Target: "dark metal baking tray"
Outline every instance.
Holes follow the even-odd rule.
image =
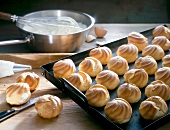
[[[132,130],[151,129],[155,129],[169,122],[170,118],[170,104],[168,100],[167,104],[169,109],[168,114],[161,118],[157,120],[153,121],[146,120],[141,117],[138,109],[141,102],[146,99],[146,97],[144,93],[145,88],[141,89],[142,94],[141,98],[139,102],[134,104],[131,104],[133,111],[132,116],[129,122],[124,124],[116,124],[110,121],[106,118],[104,113],[103,108],[96,108],[89,105],[88,104],[87,100],[84,94],[77,89],[65,79],[64,78],[60,79],[55,78],[53,74],[52,68],[55,62],[59,61],[58,60],[41,66],[42,71],[43,69],[43,74],[45,78],[66,94],[82,108],[88,113],[95,118],[96,118],[101,125],[108,129],[123,129]],[[78,66],[79,64],[84,58],[90,56],[88,55],[91,49],[68,57],[62,58],[64,59],[68,58],[73,60],[76,66],[78,72]],[[124,38],[116,41],[103,45],[108,47],[112,50],[113,56],[117,55],[115,53],[117,49],[120,45],[128,43],[127,42],[127,37]],[[154,29],[150,29],[143,32],[141,32],[144,36],[148,38],[149,44],[151,44],[151,40],[153,39],[152,34],[152,30]],[[111,98],[111,100],[117,97],[117,87],[115,90],[109,91]],[[149,76],[149,80],[148,84],[153,81],[154,81],[154,76]],[[124,81],[123,76],[119,76],[120,80],[120,84],[124,83]],[[134,68],[133,63],[129,64],[130,68]],[[158,62],[158,66],[161,67],[161,61],[156,61]],[[93,77],[93,81],[92,86],[96,83]],[[165,54],[169,54],[170,52],[170,51],[166,51]],[[107,70],[107,66],[103,66],[105,70],[106,68]],[[139,53],[139,58],[141,55],[141,53]]]

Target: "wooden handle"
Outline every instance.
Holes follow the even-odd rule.
[[[5,20],[6,20],[10,21],[11,19],[11,14],[2,12],[0,12],[0,19]]]

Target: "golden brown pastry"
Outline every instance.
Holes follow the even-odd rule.
[[[138,49],[139,53],[140,52],[148,45],[148,39],[140,33],[136,32],[132,32],[128,35],[127,40],[128,38],[128,43],[134,44]]]
[[[86,57],[79,65],[78,69],[80,70],[78,71],[82,71],[86,73],[92,77],[94,77],[98,74],[103,70],[103,67],[100,61],[97,59],[93,57]]]
[[[143,69],[132,69],[128,71],[124,74],[124,78],[125,82],[134,84],[138,87],[141,88],[145,87],[148,82],[148,76],[147,72]]]
[[[139,57],[135,62],[134,66],[138,69],[142,68],[143,69],[150,75],[152,75],[157,71],[158,67],[157,63],[153,57],[149,56],[144,56],[146,57]]]
[[[16,82],[19,83],[19,82],[28,83],[29,86],[31,91],[37,90],[35,89],[37,88],[39,84],[40,78],[38,75],[33,72],[26,72],[22,73],[18,78],[17,76]]]
[[[170,39],[170,29],[169,28],[162,25],[157,26],[152,32],[153,36],[153,37],[160,36],[164,36],[168,39]]]
[[[116,123],[120,124],[127,123],[130,119],[132,114],[132,110],[131,106],[125,99],[121,98],[116,98],[112,100],[113,101],[108,102],[104,108],[104,112],[107,118],[113,122]]]
[[[135,103],[139,101],[141,97],[141,92],[139,88],[134,84],[129,83],[125,83],[121,85],[120,85],[117,90],[117,93],[119,98],[123,98],[124,99],[130,103]]]
[[[92,80],[90,76],[84,72],[82,71],[77,72],[79,73],[74,73],[70,76],[71,77],[67,79],[70,83],[78,89],[83,92],[87,90],[91,86],[92,82]]]
[[[155,37],[152,41],[153,46],[154,45],[158,45],[165,51],[169,50],[170,48],[170,41],[164,36],[159,36]]]
[[[85,94],[86,97],[88,102],[91,106],[98,107],[102,107],[106,105],[106,103],[110,101],[110,96],[108,91],[106,87],[100,84],[96,84],[94,85],[87,90]]]
[[[140,104],[139,111],[141,115],[144,119],[151,120],[155,120],[167,114],[168,112],[168,108],[166,103],[161,97],[157,96],[153,96],[151,97],[150,97],[145,100]]]
[[[109,70],[104,70],[100,72],[96,77],[96,79],[95,79],[98,84],[104,85],[107,89],[112,90],[116,88],[120,82],[118,75],[114,72]]]
[[[51,95],[47,94],[49,95],[44,95],[40,97],[39,98],[36,102],[35,104],[35,108],[37,111],[40,117],[41,116],[42,118],[46,118],[48,119],[53,118],[59,115],[61,112],[63,108],[63,105],[61,99],[56,96]]]
[[[165,100],[166,101],[170,99],[170,87],[166,84],[163,82],[159,80],[158,80],[151,82],[145,89],[145,95],[148,97],[155,96],[159,96]]]
[[[108,63],[107,65],[109,70],[110,70],[118,74],[118,75],[122,75],[126,72],[127,72],[129,68],[128,63],[126,60],[127,59],[122,58],[124,57],[118,56],[114,56],[116,57],[112,57]]]
[[[165,54],[163,49],[158,45],[148,45],[148,46],[144,48],[142,52],[142,56],[147,56],[147,55],[151,56],[156,60],[161,60],[164,56]]]
[[[103,65],[106,65],[112,56],[112,50],[111,52],[110,48],[106,47],[98,47],[93,49],[92,49],[89,54],[89,56],[94,57],[100,61]]]
[[[118,48],[116,52],[117,55],[122,57],[126,59],[128,63],[132,63],[133,62],[137,59],[138,55],[138,49],[135,45],[131,44],[124,44],[119,47]]]
[[[53,65],[53,72],[55,77],[58,78],[69,78],[71,75],[72,74],[76,72],[76,68],[75,65],[71,59],[63,59],[65,60],[60,60]]]
[[[162,67],[170,67],[170,54],[166,55],[162,58]]]
[[[6,99],[7,103],[11,104],[12,105],[20,105],[25,103],[30,100],[31,94],[29,85],[26,83],[14,83],[10,85],[6,90]]]
[[[161,80],[162,81],[169,86],[170,86],[170,67],[162,67],[164,68],[159,68],[155,73],[155,80]]]

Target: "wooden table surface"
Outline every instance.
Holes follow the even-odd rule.
[[[41,65],[57,59],[69,54],[62,54],[62,56],[56,53],[50,54],[37,53],[25,52],[11,52],[8,49],[7,52],[1,52],[0,48],[0,59],[3,59],[15,61],[32,65],[34,66],[33,72],[37,73],[40,77],[40,82],[39,86],[36,91],[32,92],[32,97],[40,96],[46,94],[50,94],[58,96],[62,100],[63,104],[63,109],[61,113],[57,118],[49,119],[44,119],[39,117],[34,107],[34,105],[28,108],[14,116],[0,123],[0,130],[31,130],[29,129],[36,130],[81,130],[100,130],[104,129],[94,118],[89,115],[74,102],[66,95],[64,94],[48,81],[41,75],[42,70],[38,68]],[[160,24],[97,24],[94,26],[99,26],[104,28],[109,31],[105,37],[101,39],[97,39],[93,42],[89,43],[84,43],[79,52],[96,46],[96,42],[104,42],[106,43],[114,41],[127,36],[129,32],[136,31],[140,32],[157,26]],[[15,82],[16,77],[17,77],[23,72],[19,72],[9,77],[1,78],[0,81],[0,112],[11,108],[11,106],[6,103],[5,96],[5,90],[10,84]],[[0,31],[3,27],[5,33],[0,32],[0,41],[9,38],[14,38],[19,36],[17,32],[14,37],[9,35],[14,33],[17,29],[12,29],[11,28],[9,32],[8,26],[0,26]],[[170,122],[158,129],[163,130],[170,129]],[[34,60],[29,59],[30,56],[33,56]],[[94,34],[93,30],[91,30],[90,34]]]

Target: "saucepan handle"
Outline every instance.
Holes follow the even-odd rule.
[[[29,42],[28,43],[30,42],[30,38],[25,37],[27,38],[19,40],[10,40],[4,41],[0,41],[0,46],[7,45],[20,44]]]

